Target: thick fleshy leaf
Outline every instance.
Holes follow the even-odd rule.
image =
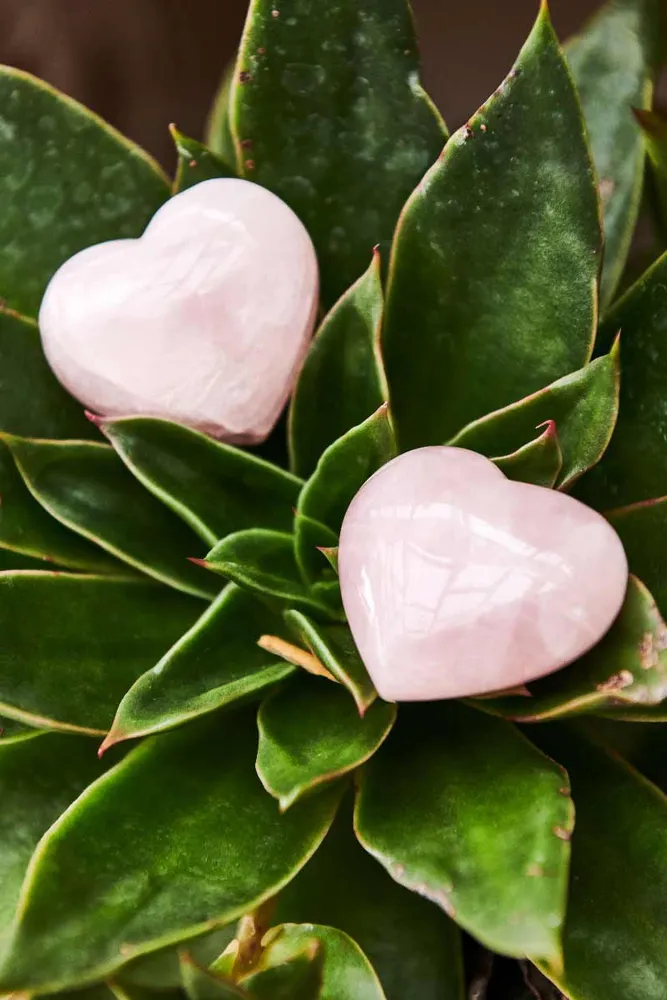
[[[342,611],[319,600],[303,582],[295,557],[293,538],[290,534],[262,529],[254,529],[231,534],[221,541],[208,555],[205,564],[209,569],[224,576],[244,589],[268,599],[278,606],[293,607],[325,617],[342,617]]]
[[[278,897],[274,917],[278,921],[314,922],[337,927],[349,934],[368,956],[380,978],[388,1000],[407,1000],[418,989],[419,1000],[463,1000],[463,981],[459,931],[455,924],[434,904],[397,884],[360,846],[353,834],[348,809],[342,809],[320,849],[300,874]]]
[[[275,929],[276,937],[271,940],[263,954],[259,972],[252,975],[243,981],[243,985],[256,994],[259,1000],[328,1000],[387,1000],[376,974],[367,958],[356,943],[344,932],[335,928],[308,924],[303,925],[286,925]],[[315,983],[315,993],[275,992],[262,982],[266,973],[260,970],[266,965],[272,970],[294,961],[297,956],[308,955],[309,949],[315,952],[310,960],[312,973],[309,984]],[[311,943],[321,947],[316,951]],[[321,963],[321,973],[318,967],[318,957]]]
[[[448,143],[441,157],[408,202],[399,223],[392,252],[382,343],[393,414],[400,450],[444,442],[472,420],[519,399],[583,365],[589,359],[596,322],[597,286],[601,238],[595,182],[579,104],[545,4],[509,78]]]
[[[357,706],[359,714],[363,716],[369,707],[377,697],[377,692],[356,647],[348,625],[323,625],[292,609],[286,612],[284,617],[287,623],[298,637],[320,661],[323,665],[351,694]]]
[[[663,834],[667,820],[667,801],[661,792],[622,762],[565,727],[535,727],[541,745],[569,770],[577,813],[576,827],[572,845],[572,875],[564,937],[564,971],[542,968],[568,996],[593,1000],[662,1000],[667,979],[667,924],[664,913],[664,901],[667,890],[667,843]]]
[[[598,177],[604,218],[605,250],[600,295],[602,309],[610,303],[623,272],[640,206],[644,168],[644,144],[640,129],[632,113],[633,108],[650,108],[657,63],[662,1],[658,0],[609,0],[579,34],[567,44],[566,54],[583,107]]]
[[[203,144],[186,136],[172,125],[170,131],[175,144],[178,157],[178,165],[173,187],[173,193],[177,194],[199,183],[212,179],[232,177],[236,176],[235,170],[216,153],[209,149]]]
[[[66,527],[89,539],[120,560],[160,581],[185,592],[204,598],[214,597],[219,590],[211,576],[187,560],[202,554],[202,542],[174,514],[152,497],[128,471],[110,446],[95,443],[39,441],[7,436],[3,437],[29,490],[50,515]]]
[[[362,485],[380,468],[396,455],[396,445],[387,406],[383,405],[371,416],[328,447],[317,464],[315,471],[306,484],[299,498],[295,526],[296,561],[308,580],[330,579],[325,559],[317,548],[331,546],[333,534],[337,538],[348,506]],[[324,525],[326,530],[320,535],[312,528],[318,524]],[[300,523],[300,516],[309,519],[310,523]]]
[[[486,716],[453,701],[403,709],[391,735],[361,773],[355,823],[362,844],[385,866],[396,880],[438,903],[463,927],[489,947],[504,954],[545,958],[560,962],[560,929],[564,918],[570,835],[574,823],[566,773],[538,751],[508,722]]]
[[[156,991],[177,990],[182,987],[182,973],[179,947],[172,947],[155,952],[131,962],[125,966],[116,978],[117,982],[133,989]],[[233,922],[227,926],[188,943],[187,952],[193,961],[206,968],[212,963],[216,962],[234,938],[237,921]]]
[[[663,615],[667,618],[667,496],[659,499],[646,501],[609,512],[606,516],[619,535],[626,551],[630,568],[650,589]]]
[[[335,441],[378,409],[386,398],[378,341],[383,308],[383,296],[380,255],[377,251],[368,270],[342,297],[327,316],[313,340],[292,399],[289,422],[291,466],[301,476],[311,476],[324,450]]]
[[[223,76],[207,123],[205,140],[208,147],[225,161],[230,164],[236,164],[236,151],[230,125],[230,96],[236,68],[235,60],[230,63]]]
[[[254,712],[242,712],[190,725],[177,732],[149,740],[128,755],[123,762],[89,788],[73,807],[49,830],[36,853],[22,895],[20,915],[0,971],[0,990],[52,991],[107,976],[132,958],[200,935],[238,917],[278,891],[298,871],[318,847],[333,818],[340,793],[338,788],[324,791],[281,816],[254,774],[256,731]]]
[[[302,928],[287,928],[278,927],[268,932],[272,940],[267,942],[254,969],[248,976],[240,980],[243,987],[250,991],[254,1000],[320,1000],[323,980],[324,950],[320,941]]]
[[[617,303],[600,328],[599,337],[600,348],[604,350],[620,329],[622,373],[619,416],[610,444],[601,461],[578,485],[577,494],[584,502],[603,510],[661,496],[667,495],[667,453],[664,442],[667,431],[667,399],[664,389],[667,378],[667,254],[664,254]]]
[[[184,426],[155,418],[132,417],[101,422],[101,427],[123,461],[144,486],[182,518],[211,546],[231,532],[254,527],[291,531],[294,507],[304,482],[287,472],[244,451],[213,440],[207,436]]]
[[[103,769],[96,757],[92,742],[85,738],[42,733],[37,738],[5,745],[0,741],[0,798],[2,802],[0,848],[0,954],[6,945],[23,881],[32,854],[38,842],[49,827],[84,789],[102,773]]]
[[[120,580],[74,574],[29,572],[0,573],[0,632],[3,638],[0,648],[0,713],[32,726],[85,732],[104,736],[110,725],[117,705],[127,688],[163,655],[200,614],[201,602],[148,581]]]
[[[294,0],[284,8],[270,0],[253,0],[240,50],[232,98],[232,126],[243,175],[273,190],[295,210],[307,227],[316,246],[321,269],[323,301],[330,306],[362,272],[375,245],[390,238],[405,200],[441,150],[446,133],[439,115],[421,88],[415,36],[406,0],[350,0],[325,6],[312,0]]]
[[[35,321],[4,308],[0,308],[0,431],[22,435],[49,438],[70,438],[85,439],[98,436],[97,431],[86,418],[82,407],[62,387],[50,370],[43,353],[39,332]],[[2,273],[2,254],[0,250],[0,281]],[[0,158],[3,141],[0,137]]]
[[[317,788],[357,768],[372,756],[387,737],[396,719],[396,706],[377,699],[362,718],[348,694],[341,686],[322,678],[303,674],[267,699],[262,705],[258,714],[259,742],[257,761],[257,772],[267,791],[280,801],[281,810],[285,810]]]
[[[536,722],[575,714],[605,711],[610,708],[658,705],[667,697],[667,626],[648,590],[636,577],[630,577],[628,591],[622,611],[607,635],[586,655],[574,664],[528,686],[529,696],[513,696],[483,699],[477,703],[478,707],[517,721]]]
[[[181,970],[183,987],[189,1000],[250,1000],[247,993],[237,986],[233,981],[222,978],[197,964],[187,952],[181,955]]]
[[[238,700],[261,695],[268,688],[294,672],[294,667],[270,655],[257,645],[261,635],[284,633],[284,626],[280,617],[252,596],[230,584],[190,629],[162,659],[138,679],[120,703],[112,728],[105,742],[106,746],[128,739],[164,731]]]
[[[3,209],[0,227],[0,294],[9,306],[29,315],[36,315],[45,286],[58,267],[76,252],[92,244],[108,240],[138,236],[170,192],[166,178],[148,155],[77,103],[36,78],[12,68],[2,67],[0,71],[0,98],[3,126],[0,136],[0,199]]]
[[[509,479],[550,488],[554,487],[562,471],[563,457],[555,422],[550,420],[541,435],[509,455],[492,459]]]
[[[490,458],[515,451],[531,438],[535,427],[550,420],[555,422],[563,458],[563,468],[558,480],[559,489],[567,489],[587,470],[601,459],[612,435],[618,414],[620,381],[619,346],[616,342],[609,353],[520,401],[471,423],[451,440],[450,444],[471,449]]]
[[[659,110],[652,111],[637,109],[635,115],[643,134],[649,159],[651,163],[663,228],[667,220],[667,117],[663,111]]]

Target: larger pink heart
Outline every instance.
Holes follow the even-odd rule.
[[[514,687],[555,671],[580,656],[603,636],[619,612],[626,591],[628,571],[624,550],[616,533],[600,515],[566,495],[537,486],[509,481],[489,460],[467,450],[449,447],[427,447],[404,454],[383,467],[362,487],[347,511],[340,536],[339,569],[344,608],[359,651],[381,696],[390,701],[425,700],[470,696]]]
[[[169,418],[232,442],[252,443],[267,436],[286,401],[304,357],[317,314],[318,272],[314,248],[305,228],[288,206],[266,189],[241,179],[218,179],[202,183],[169,200],[154,217],[141,240],[117,240],[88,248],[66,262],[53,277],[41,305],[40,326],[45,353],[53,371],[68,390],[89,408],[105,416],[140,414]]]

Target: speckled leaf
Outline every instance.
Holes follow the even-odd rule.
[[[186,136],[172,125],[170,131],[175,144],[178,158],[177,170],[173,186],[173,193],[177,194],[201,182],[212,179],[232,177],[236,176],[235,170],[219,155],[208,148],[203,144]]]
[[[76,252],[92,244],[108,240],[138,236],[170,193],[165,176],[147,155],[82,106],[30,75],[8,67],[0,67],[0,201],[3,206],[0,231],[0,294],[12,308],[35,317],[46,284],[58,267]]]
[[[463,1000],[463,975],[458,927],[436,905],[397,884],[360,846],[353,834],[348,809],[341,809],[332,829],[320,849],[300,874],[278,897],[274,917],[276,921],[314,922],[337,927],[349,934],[364,950],[379,975],[388,1000],[407,1000],[418,987],[418,1000]]]
[[[619,346],[616,342],[609,353],[520,401],[471,423],[451,440],[450,444],[471,449],[489,457],[510,453],[530,439],[535,427],[549,420],[555,421],[560,445],[563,455],[563,468],[558,481],[559,488],[566,489],[587,470],[600,460],[611,438],[618,414],[620,377],[619,360]]]
[[[238,700],[260,695],[268,688],[294,672],[293,667],[267,653],[257,645],[258,639],[265,634],[279,635],[285,631],[281,618],[257,600],[230,584],[190,629],[163,658],[138,679],[120,703],[106,746],[128,739],[164,731]]]
[[[623,609],[609,632],[590,652],[575,663],[549,676],[528,685],[530,697],[518,696],[484,699],[477,702],[478,707],[523,722],[536,722],[575,714],[605,711],[616,706],[640,706],[659,705],[667,696],[667,653],[666,648],[667,626],[652,597],[642,582],[631,576]]]
[[[292,399],[289,423],[291,467],[301,476],[312,475],[320,457],[327,447],[378,409],[386,398],[378,348],[379,327],[382,319],[383,297],[380,256],[377,251],[368,270],[342,297],[324,320],[312,343]]]
[[[19,919],[0,970],[0,991],[21,990],[47,992],[107,976],[134,957],[189,939],[228,923],[275,893],[297,873],[317,848],[333,819],[340,791],[335,788],[320,793],[281,816],[254,774],[256,735],[254,712],[242,712],[192,724],[175,733],[147,740],[87,790],[74,807],[51,828],[36,853],[23,893]]]
[[[667,397],[664,390],[667,377],[667,254],[664,254],[617,303],[600,328],[599,337],[600,348],[604,350],[620,330],[622,372],[619,416],[610,444],[600,463],[578,484],[577,495],[588,504],[602,510],[660,496],[667,495],[667,453],[664,442],[667,435]]]
[[[508,78],[482,108],[450,139],[441,157],[407,203],[395,237],[390,268],[382,346],[397,436],[401,450],[444,442],[472,420],[519,399],[583,365],[589,359],[596,322],[597,286],[601,237],[595,181],[576,95],[544,3],[536,24]]]
[[[204,434],[178,424],[152,418],[132,417],[102,422],[101,427],[125,464],[143,485],[177,514],[210,545],[232,532],[254,527],[288,531],[292,528],[293,512],[303,481],[285,471],[246,452],[213,440]]]
[[[355,769],[371,757],[389,734],[396,717],[396,706],[379,700],[375,701],[362,718],[345,690],[327,679],[301,674],[279,691],[269,696],[262,705],[258,714],[259,742],[257,761],[257,772],[266,790],[278,800],[283,811],[319,787]]]
[[[278,606],[293,607],[327,617],[340,617],[342,612],[318,599],[301,579],[295,556],[293,539],[290,534],[262,529],[254,529],[231,534],[221,541],[208,555],[205,564],[209,569],[224,576],[244,589],[269,599]]]
[[[667,971],[667,925],[664,914],[664,901],[667,890],[667,844],[664,833],[667,822],[667,801],[661,792],[622,762],[565,727],[534,727],[541,746],[568,768],[578,817],[572,844],[572,875],[564,937],[564,971],[542,968],[569,996],[589,1000],[663,1000]]]
[[[314,621],[298,611],[291,610],[285,613],[285,620],[299,639],[304,643],[326,668],[351,694],[362,717],[377,697],[377,692],[356,647],[348,625],[323,625]]]
[[[563,457],[555,422],[549,421],[544,431],[537,438],[508,455],[492,459],[494,463],[511,480],[529,483],[547,488],[554,487],[562,471]]]
[[[4,637],[0,649],[0,713],[37,727],[86,731],[94,735],[106,734],[121,696],[138,677],[154,664],[196,619],[202,606],[199,601],[147,581],[122,581],[111,578],[59,573],[20,572],[0,574],[0,633]]]
[[[600,297],[602,309],[610,303],[623,272],[640,206],[644,168],[644,143],[632,109],[650,107],[658,61],[657,45],[660,34],[662,0],[609,0],[579,34],[567,44],[566,53],[583,107],[598,177],[604,217],[605,248]]]
[[[362,771],[355,821],[360,841],[399,882],[440,904],[457,922],[487,946],[504,954],[560,960],[560,932],[564,914],[573,812],[564,771],[542,755],[510,723],[484,715],[453,701],[408,708],[404,705],[392,734]]]
[[[185,592],[204,598],[214,597],[220,589],[213,578],[187,560],[202,554],[202,542],[174,514],[152,497],[128,471],[110,446],[95,443],[38,441],[6,436],[5,441],[29,490],[50,515],[66,527],[89,539],[120,560],[160,581]]]
[[[445,139],[445,126],[420,85],[416,41],[406,0],[352,0],[326,5],[310,0],[252,0],[233,87],[231,123],[243,174],[276,192],[296,211],[308,228],[316,246],[321,268],[323,301],[329,307],[362,272],[375,245],[391,238],[398,215],[408,195],[440,152]]]
[[[22,883],[33,852],[42,835],[80,793],[105,770],[97,760],[92,742],[85,738],[43,733],[34,739],[0,746],[0,797],[2,804],[0,823],[0,954],[4,951],[9,936]]]
[[[667,498],[663,498],[643,502],[608,512],[606,516],[619,535],[624,546],[631,571],[637,574],[650,589],[663,615],[667,618]]]
[[[236,68],[234,59],[229,65],[223,76],[207,123],[205,140],[209,148],[226,162],[230,164],[236,164],[236,152],[230,126],[230,96]]]
[[[319,926],[308,923],[304,925],[286,925],[275,930],[276,937],[271,940],[262,957],[262,966],[267,965],[271,968],[279,967],[301,955],[307,955],[309,948],[314,954],[311,959],[312,979],[316,988],[314,993],[277,992],[263,988],[262,977],[266,974],[260,971],[242,982],[257,995],[258,1000],[303,1000],[323,1000],[386,1000],[384,992],[370,963],[357,944],[344,932],[333,927]],[[316,952],[312,944],[321,946]],[[321,963],[321,971],[316,967]]]

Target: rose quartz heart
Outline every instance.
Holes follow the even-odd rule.
[[[66,388],[90,409],[107,417],[140,414],[168,418],[237,444],[258,442],[267,436],[286,402],[304,358],[317,315],[318,273],[315,251],[306,229],[288,206],[268,190],[244,180],[218,179],[204,182],[171,199],[158,211],[141,239],[112,241],[88,248],[67,261],[54,276],[45,294],[39,317],[44,350],[53,371]]]
[[[627,561],[619,538],[602,516],[564,494],[536,486],[509,481],[489,460],[467,450],[450,447],[426,447],[401,455],[378,471],[358,492],[347,511],[340,536],[339,571],[344,606],[356,644],[381,697],[391,701],[426,700],[470,696],[514,687],[553,672],[580,656],[604,635],[622,606],[627,583]]]

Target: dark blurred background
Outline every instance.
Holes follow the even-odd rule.
[[[166,128],[172,120],[186,133],[201,139],[207,114],[224,67],[234,55],[248,0],[0,0],[0,61],[31,71],[87,104],[170,166],[173,154]],[[425,83],[451,128],[460,125],[495,88],[510,67],[536,15],[539,0],[413,0],[423,55]],[[598,5],[597,0],[551,0],[551,12],[561,39],[576,31]]]

